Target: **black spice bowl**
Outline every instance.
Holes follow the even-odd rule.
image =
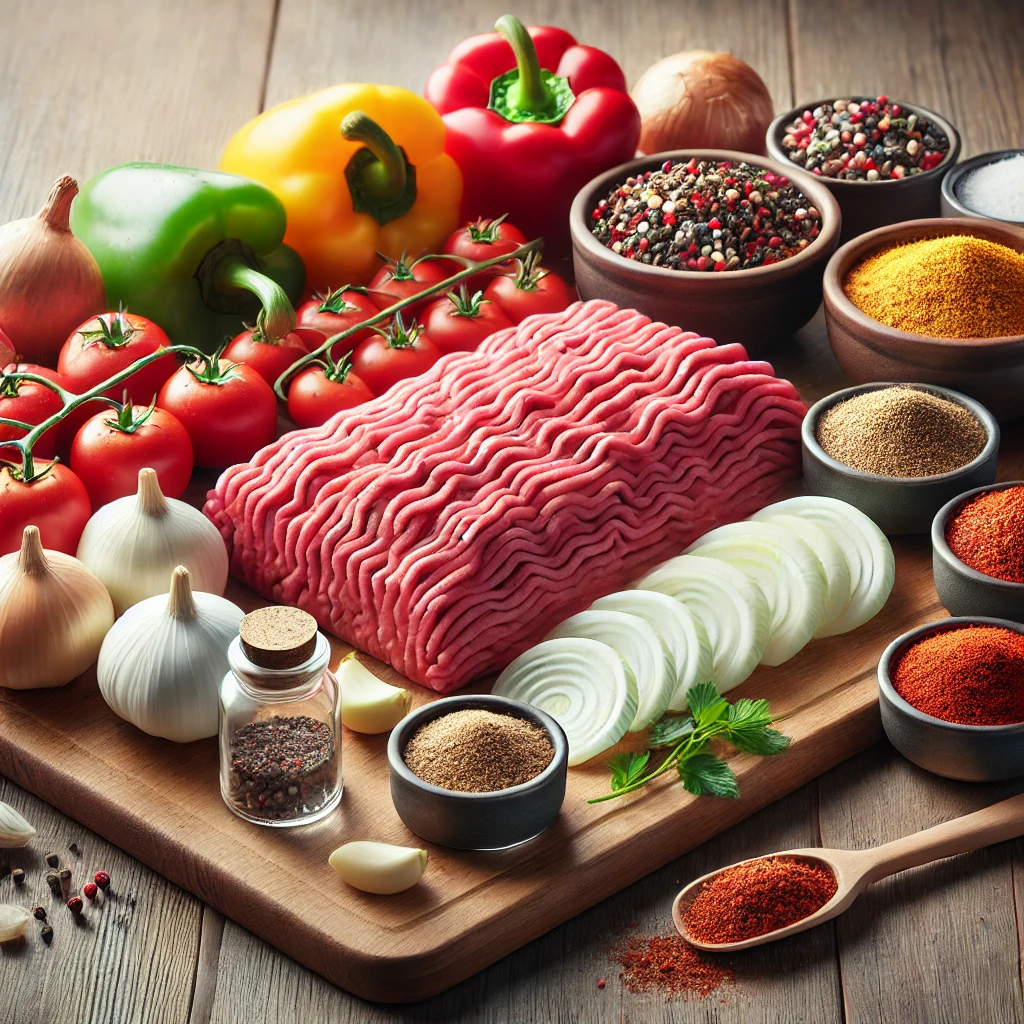
[[[486,695],[468,695],[444,698],[422,706],[412,712],[393,729],[388,744],[391,796],[400,818],[412,832],[426,841],[453,848],[471,850],[497,850],[520,844],[539,835],[553,823],[562,805],[566,787],[568,744],[563,730],[551,716],[529,705],[502,697]],[[527,720],[547,731],[554,749],[552,761],[539,775],[523,784],[494,792],[472,793],[452,791],[428,783],[411,771],[404,761],[405,747],[416,730],[426,723],[450,712],[473,709],[486,710]]]
[[[821,447],[816,438],[818,422],[827,410],[847,399],[857,395],[894,386],[889,381],[861,385],[836,392],[818,401],[805,416],[801,430],[803,469],[807,492],[843,500],[864,512],[888,535],[927,533],[937,512],[946,502],[972,487],[992,484],[996,477],[1000,435],[998,423],[985,407],[959,392],[933,385],[915,384],[913,386],[966,407],[984,426],[988,439],[982,451],[972,462],[952,472],[926,477],[891,477],[873,474],[854,468],[831,457]]]
[[[934,518],[931,531],[934,582],[941,602],[951,614],[994,616],[1024,623],[1024,584],[1003,580],[983,574],[962,562],[951,550],[946,540],[947,525],[966,502],[982,494],[1014,487],[1024,487],[1024,481],[1015,481],[975,488],[959,495],[942,507]]]
[[[1024,634],[1024,625],[1000,618],[974,617],[952,617],[928,624],[903,634],[890,644],[880,659],[877,670],[881,719],[887,737],[900,753],[925,770],[944,777],[968,781],[995,781],[1024,775],[1024,724],[978,726],[947,722],[926,714],[914,707],[897,693],[890,678],[891,667],[906,648],[928,635],[955,627],[974,625],[1003,627]]]

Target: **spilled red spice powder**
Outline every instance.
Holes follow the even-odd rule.
[[[801,920],[824,906],[838,890],[838,884],[833,872],[824,866],[783,858],[760,858],[723,871],[704,884],[686,912],[683,922],[691,938],[708,943],[725,943],[741,941],[782,928]]]
[[[909,647],[898,660],[891,672],[893,687],[906,701],[924,713],[949,722],[980,726],[1024,723],[1024,636],[1004,627],[984,626],[964,626],[930,634]]]
[[[954,555],[964,563],[977,571],[994,578],[1015,583],[1024,583],[1024,485],[981,494],[965,503],[947,523],[946,541]]]
[[[614,954],[622,969],[620,975],[625,989],[637,993],[657,991],[669,995],[693,995],[705,997],[735,976],[734,972],[697,950],[678,935],[632,938]]]

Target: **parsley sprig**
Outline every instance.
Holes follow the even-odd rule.
[[[655,768],[649,769],[651,750],[617,754],[609,764],[611,774],[610,793],[591,799],[587,803],[598,803],[636,791],[663,774],[675,769],[686,790],[697,796],[738,797],[739,789],[735,774],[728,764],[707,749],[710,740],[718,736],[739,750],[760,755],[779,754],[788,748],[790,739],[771,727],[774,721],[767,700],[742,699],[733,704],[721,697],[712,681],[691,688],[686,695],[690,716],[667,716],[653,727],[649,735],[649,747],[654,750],[669,749],[668,755]]]

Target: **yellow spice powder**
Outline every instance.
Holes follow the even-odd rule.
[[[1024,334],[1024,256],[1009,247],[970,235],[951,235],[893,246],[864,259],[847,274],[843,289],[854,304],[872,318],[894,328],[921,335],[942,338],[1006,337]]]

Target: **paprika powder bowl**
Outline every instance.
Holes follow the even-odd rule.
[[[402,822],[419,838],[448,847],[467,850],[501,850],[535,838],[551,825],[559,813],[564,798],[567,774],[568,742],[562,729],[551,715],[524,703],[493,695],[467,695],[439,699],[415,709],[392,729],[387,748],[392,800]],[[537,776],[519,785],[489,792],[462,792],[435,786],[416,775],[404,761],[405,748],[417,729],[443,715],[462,710],[483,710],[523,719],[545,730],[555,750],[551,762]]]
[[[987,575],[967,565],[952,552],[946,539],[947,525],[967,502],[983,494],[1006,489],[1024,487],[1024,481],[1015,481],[975,488],[955,497],[940,509],[934,517],[931,532],[933,556],[933,575],[936,589],[943,605],[952,615],[977,615],[1001,617],[1024,623],[1024,583],[1018,583]]]
[[[898,694],[891,680],[891,671],[906,649],[932,634],[954,628],[975,625],[1001,627],[1024,634],[1024,625],[1001,618],[971,616],[947,618],[921,626],[900,636],[887,647],[878,664],[879,704],[883,728],[892,745],[909,760],[933,774],[965,781],[995,781],[1024,775],[1024,723],[1006,725],[978,726],[949,722],[921,712]]]
[[[838,391],[818,401],[807,413],[800,428],[804,479],[808,493],[824,495],[847,502],[866,514],[888,535],[927,533],[931,528],[936,512],[948,501],[971,487],[993,483],[996,477],[1000,438],[999,424],[981,404],[953,390],[930,385],[915,386],[968,409],[984,427],[987,437],[985,446],[976,458],[960,468],[947,473],[921,477],[893,477],[874,474],[855,468],[828,455],[817,441],[817,426],[823,415],[836,405],[858,395],[891,387],[893,382],[875,382]]]
[[[840,208],[826,187],[804,174],[797,182],[788,167],[759,155],[724,150],[679,150],[650,155],[622,164],[594,178],[577,195],[569,212],[576,286],[582,299],[607,299],[624,308],[634,308],[655,320],[715,339],[719,344],[738,343],[753,351],[793,334],[813,317],[821,301],[823,270],[839,242]],[[667,161],[684,163],[692,158],[702,160],[744,162],[789,178],[821,213],[821,232],[802,252],[769,266],[715,273],[654,267],[620,256],[595,238],[591,231],[590,211],[616,186],[638,173],[658,168]]]
[[[873,182],[841,179],[812,175],[790,160],[782,142],[786,134],[786,126],[799,119],[805,110],[813,110],[824,103],[833,103],[838,96],[803,104],[775,118],[767,129],[766,142],[769,156],[792,169],[793,180],[801,184],[808,176],[823,183],[837,200],[842,213],[842,243],[881,226],[915,219],[939,216],[942,181],[946,173],[957,161],[961,147],[960,135],[954,126],[943,117],[920,106],[890,99],[894,103],[898,103],[906,114],[916,114],[938,126],[949,139],[949,149],[941,162],[932,169],[900,179],[882,179]]]
[[[861,311],[846,294],[842,284],[851,269],[865,258],[894,245],[955,234],[972,235],[1024,252],[1024,229],[999,222],[975,218],[915,220],[880,228],[847,242],[830,258],[823,280],[825,318],[830,346],[841,368],[854,382],[887,381],[937,384],[956,389],[984,404],[1002,422],[1024,414],[1024,335],[989,338],[953,339],[929,337],[892,328]]]

